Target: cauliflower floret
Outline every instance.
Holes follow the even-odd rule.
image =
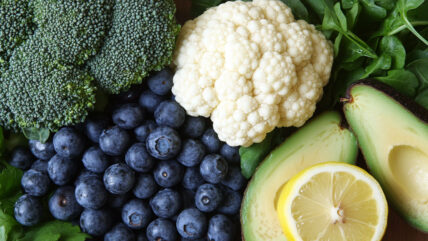
[[[322,89],[328,82],[333,61],[333,52],[331,44],[315,27],[302,20],[295,21],[290,8],[278,0],[255,0],[251,2],[231,1],[210,9],[196,19],[188,21],[183,27],[178,39],[173,62],[176,69],[172,91],[189,115],[211,117],[214,128],[220,139],[232,146],[247,146],[262,141],[268,133],[276,127],[301,126],[311,117],[315,110],[316,104],[322,96]]]

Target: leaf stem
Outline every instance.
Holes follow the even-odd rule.
[[[407,28],[407,25],[405,24],[403,24],[387,33],[387,34],[385,35],[390,36],[394,35]],[[428,25],[428,21],[411,21],[413,22],[408,22],[413,26],[415,26]]]

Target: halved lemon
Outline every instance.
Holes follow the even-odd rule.
[[[299,173],[288,182],[281,191],[277,207],[278,216],[285,235],[289,241],[339,241],[343,240],[350,241],[377,241],[382,239],[385,231],[387,222],[388,208],[384,193],[376,180],[364,170],[356,166],[342,163],[334,163],[330,162],[313,166]]]

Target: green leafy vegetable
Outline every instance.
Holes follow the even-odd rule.
[[[26,128],[22,130],[24,135],[27,139],[34,140],[38,140],[43,143],[45,143],[48,139],[50,135],[50,133],[49,129],[45,128],[40,128],[40,129],[33,127],[29,128]]]
[[[84,241],[91,236],[81,232],[79,227],[66,222],[56,220],[44,223],[42,225],[31,228],[26,232],[23,237],[20,241],[59,241],[57,240],[66,241]]]

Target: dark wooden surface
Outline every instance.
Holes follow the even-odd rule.
[[[423,233],[411,227],[400,217],[398,215],[391,207],[389,211],[388,225],[386,233],[383,240],[386,241],[428,241],[428,234]],[[190,13],[191,1],[189,0],[175,0],[177,7],[177,18],[180,23],[184,23],[190,17]]]

